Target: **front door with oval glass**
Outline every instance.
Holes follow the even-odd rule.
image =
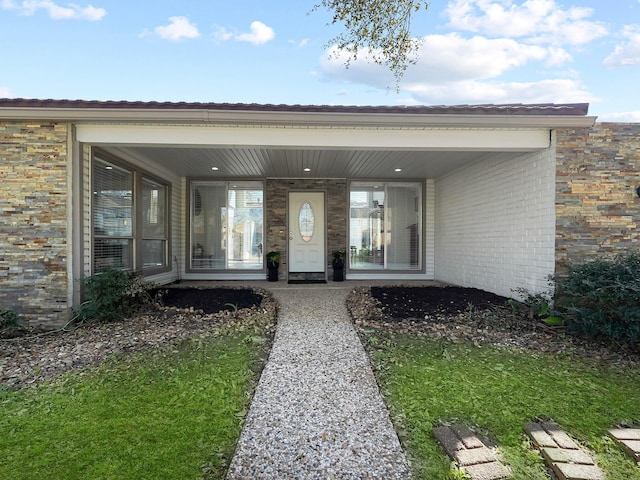
[[[289,192],[288,224],[289,228],[288,259],[289,272],[325,272],[325,205],[324,192]]]

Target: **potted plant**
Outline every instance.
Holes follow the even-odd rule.
[[[344,271],[346,255],[344,251],[340,250],[332,252],[332,256],[333,279],[335,281],[344,281]]]
[[[268,276],[267,277],[268,281],[278,281],[278,269],[280,261],[280,252],[276,251],[269,251],[266,256],[266,260],[268,272]]]

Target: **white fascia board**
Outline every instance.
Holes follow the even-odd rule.
[[[132,122],[162,124],[188,123],[253,125],[344,126],[415,127],[437,126],[441,127],[530,128],[588,128],[594,125],[597,117],[577,115],[503,115],[435,114],[389,113],[325,112],[306,112],[194,109],[97,108],[65,108],[9,107],[0,109],[0,120],[38,120],[105,123]]]
[[[173,146],[226,147],[332,149],[393,150],[422,150],[529,151],[548,148],[550,144],[550,133],[549,129],[418,129],[350,128],[294,128],[237,126],[233,127],[205,126],[169,126],[90,124],[81,124],[76,127],[77,141],[94,144],[140,146]]]

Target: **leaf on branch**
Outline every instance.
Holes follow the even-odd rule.
[[[331,39],[327,46],[336,45],[338,51],[348,55],[345,65],[348,69],[351,62],[356,60],[360,51],[365,51],[375,63],[389,68],[396,80],[396,88],[409,65],[416,63],[420,40],[411,37],[411,24],[412,14],[422,9],[426,10],[429,4],[424,0],[323,0],[314,6],[313,11],[323,8],[332,12],[332,24],[343,23],[344,32]]]

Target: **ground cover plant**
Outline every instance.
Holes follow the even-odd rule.
[[[433,428],[442,423],[459,421],[477,430],[497,444],[504,459],[512,468],[515,480],[548,479],[549,475],[540,456],[531,446],[524,432],[525,424],[538,418],[555,420],[581,443],[593,451],[609,480],[640,480],[640,468],[606,437],[606,430],[620,424],[639,424],[640,363],[635,352],[627,350],[611,351],[615,344],[600,343],[570,335],[562,328],[552,328],[522,311],[516,312],[496,299],[494,305],[486,305],[484,292],[477,292],[480,307],[474,306],[474,291],[467,289],[459,302],[446,294],[424,305],[418,291],[407,288],[372,290],[368,300],[357,301],[357,295],[350,298],[351,312],[364,344],[368,350],[382,390],[417,478],[432,480],[462,477],[432,435]],[[401,297],[404,311],[402,318],[392,316]]]
[[[0,452],[0,478],[25,479],[39,478],[94,479],[223,478],[240,433],[253,389],[266,358],[275,326],[275,304],[263,291],[256,305],[240,309],[235,305],[227,305],[226,310],[215,314],[170,307],[111,323],[84,323],[78,330],[46,336],[26,337],[0,343],[4,358],[0,373],[17,357],[24,358],[29,381],[19,376],[17,384],[4,377],[0,390]],[[33,359],[46,350],[43,366],[68,347],[74,352],[71,358],[87,356],[86,362],[64,364],[67,374],[54,369],[45,376]],[[221,301],[246,297],[254,291],[236,290],[227,295],[224,290],[209,289],[209,309],[219,309]]]

